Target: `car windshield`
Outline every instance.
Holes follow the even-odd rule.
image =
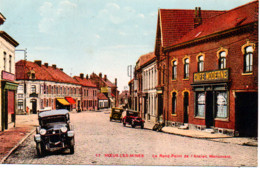
[[[66,117],[64,116],[49,116],[51,117],[46,117],[41,120],[41,124],[42,126],[46,126],[46,124],[53,123],[62,122],[66,123]]]

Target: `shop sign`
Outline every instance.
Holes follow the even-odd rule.
[[[106,87],[101,87],[101,93],[108,93],[108,88]]]
[[[203,82],[211,82],[224,81],[228,81],[229,77],[229,73],[228,69],[223,69],[225,70],[220,70],[212,71],[202,72],[194,73],[194,83]]]
[[[15,81],[15,75],[7,72],[6,71],[2,71],[2,79],[10,81]]]

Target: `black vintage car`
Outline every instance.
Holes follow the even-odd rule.
[[[53,151],[70,148],[70,154],[74,154],[74,146],[75,144],[73,127],[70,123],[70,118],[68,110],[62,109],[63,110],[58,110],[46,111],[41,113],[40,112],[38,117],[39,121],[39,127],[36,128],[36,133],[34,137],[36,144],[37,155],[40,157],[45,155],[47,151]]]

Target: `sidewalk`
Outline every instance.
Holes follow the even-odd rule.
[[[0,164],[2,164],[8,155],[35,130],[35,126],[37,126],[38,122],[38,116],[33,114],[29,115],[16,115],[16,126],[15,128],[11,128],[2,132],[0,132]]]
[[[258,146],[258,141],[254,139],[246,137],[232,137],[227,135],[216,133],[212,134],[204,131],[194,130],[193,129],[187,130],[179,129],[176,127],[163,127],[162,132],[166,133],[171,134],[188,137],[200,139],[205,139],[217,142],[220,142],[232,144],[246,145],[249,146]],[[152,130],[154,124],[150,122],[145,122],[144,128]]]

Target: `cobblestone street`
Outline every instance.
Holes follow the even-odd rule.
[[[64,152],[49,153],[44,158],[38,158],[36,155],[35,143],[32,135],[9,157],[5,163],[10,164],[79,164],[102,165],[160,165],[183,166],[257,166],[257,147],[244,146],[240,145],[221,143],[200,139],[183,137],[169,134],[156,132],[147,129],[131,128],[131,126],[123,127],[122,123],[109,121],[109,111],[95,112],[91,112],[84,112],[71,114],[71,121],[75,128],[76,135],[75,137],[76,141],[75,154],[71,155],[66,151]],[[212,158],[217,156],[221,156],[221,158]]]

